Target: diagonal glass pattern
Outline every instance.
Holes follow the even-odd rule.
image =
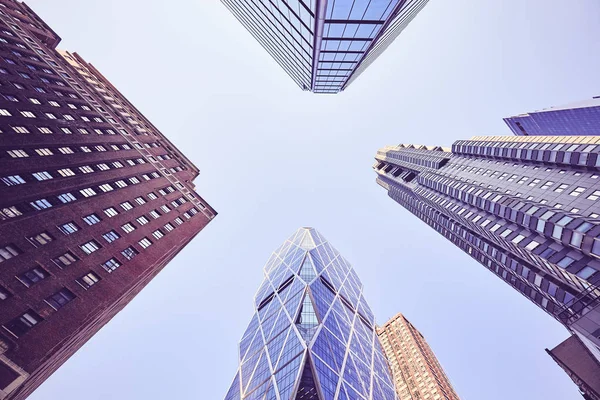
[[[225,400],[335,400],[339,399],[386,400],[397,400],[388,366],[375,332],[373,315],[362,294],[362,284],[350,264],[313,228],[301,228],[276,250],[265,266],[265,280],[257,292],[255,300],[255,312],[240,342],[239,368]]]
[[[343,90],[372,62],[383,52],[425,5],[429,0],[221,0],[234,15],[301,88],[317,93],[337,93]]]

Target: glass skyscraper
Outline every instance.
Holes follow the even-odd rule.
[[[404,145],[386,147],[378,151],[374,168],[377,174],[377,182],[388,191],[390,197],[433,228],[522,294],[578,335],[600,359],[600,259],[600,136],[483,136],[455,142],[450,148]]]
[[[391,43],[425,5],[428,0],[284,0],[277,1],[258,0],[221,0],[225,5],[302,89],[318,93],[337,93],[343,90],[373,62]]]
[[[600,135],[600,96],[596,96],[591,99],[565,105],[523,114],[503,119],[515,135],[523,136],[540,135]]]
[[[239,344],[239,367],[225,400],[334,400],[397,400],[389,368],[376,334],[374,317],[363,295],[361,282],[349,263],[313,228],[301,228],[272,254],[264,269],[265,278],[255,297],[255,311],[250,323]]]

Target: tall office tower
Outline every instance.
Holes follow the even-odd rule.
[[[378,175],[377,182],[388,191],[390,197],[433,228],[522,294],[577,334],[600,360],[600,272],[600,140],[600,136],[482,136],[455,142],[451,149],[409,145],[389,146],[378,151],[374,168]]]
[[[198,169],[148,121],[96,70],[78,57],[54,50],[60,39],[27,5],[9,0],[0,1],[0,399],[24,399],[130,301],[215,216],[214,210],[194,192],[193,180],[199,173]]]
[[[361,282],[349,263],[313,228],[301,228],[273,253],[264,268],[265,278],[255,297],[254,306],[255,312],[239,346],[239,367],[225,400],[277,399],[282,400],[360,400],[396,400],[388,365],[376,335],[374,317],[363,295]]]
[[[302,89],[316,93],[337,93],[347,88],[394,40],[426,4],[428,0],[291,0],[275,2],[240,0],[221,0],[263,47]]]
[[[418,400],[423,399],[460,400],[430,347],[421,333],[401,314],[397,314],[383,326],[377,329],[377,333],[384,351],[387,357],[391,370],[399,400]]]
[[[544,135],[564,136],[569,135],[589,135],[596,136],[600,135],[600,96],[596,96],[591,99],[565,105],[519,115],[503,119],[515,135],[523,136]]]

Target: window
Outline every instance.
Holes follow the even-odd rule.
[[[94,213],[88,215],[83,217],[83,220],[89,225],[93,225],[98,223],[102,220]]]
[[[578,272],[577,271],[576,275],[584,279],[586,279],[590,278],[593,274],[597,272],[598,271],[589,266],[586,266]]]
[[[17,279],[24,285],[29,288],[35,284],[50,276],[50,274],[45,270],[41,267],[37,266],[19,275],[17,275]]]
[[[61,131],[66,134],[71,134],[73,133],[70,128],[64,127],[60,129],[62,130]]]
[[[578,187],[575,189],[570,193],[569,194],[576,197],[578,196],[586,190],[586,188],[582,187]]]
[[[35,151],[38,155],[43,156],[49,156],[55,154],[48,148],[38,148],[40,149],[35,149]]]
[[[79,228],[73,221],[66,223],[59,226],[58,225],[58,229],[66,235],[69,235],[74,233],[78,231],[80,229]]]
[[[595,201],[598,200],[600,197],[600,190],[597,190],[595,191],[586,198],[589,200]]]
[[[164,235],[164,233],[163,232],[159,230],[155,230],[152,234],[155,239],[159,239],[163,237]]]
[[[85,253],[89,255],[98,250],[101,248],[100,244],[95,241],[96,240],[92,240],[90,241],[85,243],[81,245],[80,246],[80,247]]]
[[[0,109],[0,116],[12,116],[12,115],[8,110],[4,109]]]
[[[33,112],[29,111],[20,111],[21,115],[27,118],[36,118],[35,114]]]
[[[568,186],[567,184],[561,184],[556,188],[555,187],[554,192],[560,193],[564,191]]]
[[[84,174],[90,173],[94,172],[93,168],[89,166],[85,165],[87,166],[82,166],[78,167],[79,171],[83,173]]]
[[[152,245],[152,242],[146,237],[145,237],[139,241],[138,242],[139,245],[144,249],[145,249]]]
[[[160,207],[163,212],[167,213],[171,211],[169,207],[166,205],[164,205]]]
[[[69,121],[73,121],[74,119],[71,115],[67,114],[64,114],[63,117],[64,119]]]
[[[25,150],[19,149],[15,150],[7,150],[7,153],[13,158],[22,158],[29,157],[28,153]]]
[[[64,268],[78,261],[78,258],[71,252],[69,251],[59,256],[52,259],[52,260],[60,269]]]
[[[132,259],[137,255],[140,253],[136,250],[136,249],[131,246],[122,251],[121,253],[127,260],[131,260]]]
[[[138,197],[133,200],[139,205],[142,205],[146,203],[146,200],[142,197]]]
[[[2,262],[9,259],[21,254],[21,250],[14,245],[12,243],[11,245],[7,245],[2,247],[0,247],[0,262]]]
[[[120,203],[120,207],[125,211],[127,211],[133,209],[133,205],[130,202],[126,201],[127,202]]]
[[[109,207],[109,208],[103,210],[106,215],[110,218],[114,217],[114,216],[118,215],[118,211],[113,207]]]
[[[97,194],[92,188],[88,188],[80,190],[80,192],[83,196],[87,198],[87,197],[91,197]]]
[[[107,183],[108,184],[103,184],[99,186],[99,189],[103,192],[109,192],[114,190],[112,186],[111,185]]]
[[[154,200],[158,198],[158,197],[155,193],[151,192],[146,196],[151,200]]]
[[[546,190],[547,189],[555,183],[551,181],[547,181],[546,184],[545,182],[541,188],[542,190]]]
[[[63,307],[68,303],[72,301],[76,297],[71,291],[66,288],[63,288],[45,300],[50,306],[56,310],[58,310]]]
[[[63,154],[72,154],[75,152],[69,147],[61,147],[57,150]]]
[[[164,229],[168,232],[170,232],[174,230],[174,228],[172,224],[168,223],[164,226]]]
[[[43,134],[52,134],[53,132],[50,128],[46,127],[38,127],[39,132]]]
[[[27,239],[36,247],[39,245],[44,245],[54,240],[54,238],[46,231],[45,231],[30,237]]]
[[[44,115],[49,119],[57,119],[56,115],[52,113],[48,112],[44,113]]]
[[[32,173],[33,177],[37,179],[39,181],[41,181],[53,179],[52,175],[49,172],[45,171],[41,171],[43,172]]]
[[[108,273],[112,272],[122,265],[121,264],[116,258],[111,258],[102,264],[102,266]]]
[[[12,186],[21,184],[25,184],[25,180],[19,175],[11,175],[13,176],[9,176],[3,177],[1,178],[2,182],[6,184],[8,186]]]
[[[8,292],[8,290],[1,286],[0,287],[0,301],[8,299],[10,296],[10,292]]]
[[[173,221],[178,225],[184,224],[183,223],[184,221],[179,217],[178,217]]]
[[[112,231],[107,232],[102,235],[105,240],[109,243],[110,243],[120,238],[120,235],[116,232],[114,230],[110,230]]]
[[[140,225],[144,225],[150,222],[148,218],[144,216],[141,216],[136,219],[136,220]]]
[[[62,177],[74,176],[76,174],[69,168],[65,168],[57,171]]]
[[[156,210],[153,210],[149,213],[152,218],[157,219],[162,215]]]
[[[121,229],[127,233],[131,233],[132,232],[136,229],[134,225],[131,223],[127,223],[123,225],[122,224]]]
[[[76,200],[76,198],[73,194],[69,193],[65,193],[57,196],[59,200],[63,203],[68,203]]]
[[[92,286],[99,282],[101,279],[97,274],[92,271],[89,272],[89,273],[77,279],[76,282],[80,285],[85,289],[87,290]]]
[[[43,320],[38,314],[31,310],[28,311],[4,325],[4,328],[10,332],[14,336],[18,338],[23,335],[40,322]]]

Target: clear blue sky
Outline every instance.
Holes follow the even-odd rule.
[[[580,399],[575,386],[543,351],[565,339],[568,333],[554,320],[387,197],[375,180],[371,167],[376,150],[386,144],[409,143],[449,145],[455,140],[483,134],[510,134],[501,117],[600,95],[600,3],[594,0],[431,1],[393,45],[344,92],[335,96],[319,96],[301,91],[220,3],[215,0],[102,0],[31,0],[27,1],[64,39],[60,47],[78,52],[100,70],[202,170],[197,189],[221,214],[124,310],[30,397],[34,399],[223,399],[237,366],[237,344],[252,314],[252,298],[262,279],[262,268],[272,251],[300,226],[315,226],[353,265],[365,285],[366,295],[380,323],[401,311],[424,333],[463,400],[550,399]]]

